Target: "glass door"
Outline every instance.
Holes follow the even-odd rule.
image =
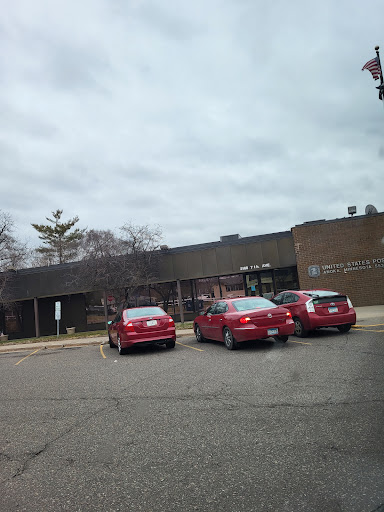
[[[264,272],[260,272],[260,285],[261,291],[260,295],[261,295],[267,299],[270,299],[274,294],[273,272],[271,271],[262,271]]]
[[[262,271],[250,273],[246,275],[246,279],[247,291],[248,296],[254,296],[256,295],[263,296],[269,300],[274,294],[274,282],[273,271],[271,270],[269,271]]]

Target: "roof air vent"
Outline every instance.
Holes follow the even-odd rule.
[[[234,235],[230,235],[222,236],[220,238],[220,242],[230,242],[238,240],[241,238],[239,234],[232,234]]]

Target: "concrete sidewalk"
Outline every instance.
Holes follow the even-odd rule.
[[[32,351],[42,349],[52,349],[67,348],[90,345],[104,345],[108,344],[108,337],[104,336],[97,336],[93,337],[89,337],[68,339],[53,341],[44,341],[24,343],[11,343],[0,345],[0,354],[3,353],[26,351]],[[193,329],[186,329],[176,331],[177,339],[187,335],[193,335],[194,333]]]
[[[79,346],[94,345],[103,345],[108,344],[108,337],[104,336],[99,336],[97,337],[90,337],[69,339],[57,341],[42,341],[34,343],[11,343],[3,345],[0,345],[0,353],[5,353],[23,351],[32,351],[45,348],[55,349],[62,348],[67,348]],[[372,319],[379,323],[384,323],[384,305],[379,305],[375,306],[368,306],[355,308],[357,316],[357,324],[369,324]],[[194,334],[193,329],[176,330],[177,339],[178,338],[189,335],[190,336]]]
[[[362,323],[372,318],[380,320],[384,323],[384,305],[377,305],[375,306],[357,307],[355,309],[357,317],[357,323],[361,322]]]

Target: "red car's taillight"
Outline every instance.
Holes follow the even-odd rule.
[[[124,325],[124,330],[127,331],[131,332],[135,332],[135,330],[133,326],[132,322],[130,322]]]
[[[241,317],[239,321],[241,322],[239,323],[245,324],[249,322],[250,321],[252,320],[248,317]]]
[[[286,313],[287,317],[292,318],[292,315],[290,311],[289,311]]]
[[[169,323],[170,325],[174,325],[174,321],[173,318],[170,317],[169,319]]]

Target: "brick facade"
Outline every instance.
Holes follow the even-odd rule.
[[[292,228],[300,287],[302,289],[326,288],[345,293],[350,297],[354,306],[364,306],[384,304],[384,213],[352,217],[327,221],[318,221],[305,223]],[[319,273],[318,277],[309,277],[309,266],[314,266],[313,271],[315,275]]]

